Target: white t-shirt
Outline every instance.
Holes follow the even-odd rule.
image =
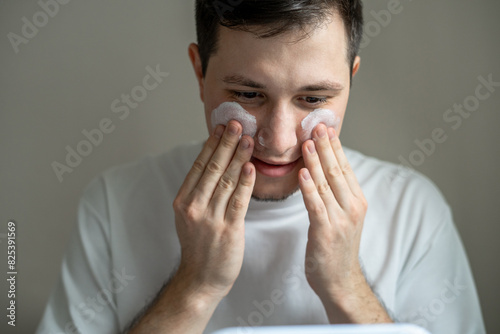
[[[150,302],[175,270],[180,258],[180,247],[176,232],[172,204],[179,188],[201,148],[201,144],[183,146],[157,157],[148,157],[136,162],[110,169],[91,182],[84,192],[79,206],[77,226],[62,264],[61,275],[49,301],[37,333],[92,333],[118,333],[126,329],[135,316]],[[450,209],[435,186],[425,177],[345,148],[346,154],[368,201],[368,207],[361,240],[360,257],[367,279],[373,290],[396,321],[414,323],[429,329],[433,334],[466,333],[485,333],[478,297],[464,249],[452,220]],[[305,251],[309,221],[302,197],[300,190],[283,202],[259,202],[251,200],[245,222],[245,254],[241,272],[234,286],[215,311],[204,333],[230,326],[328,324],[326,313],[319,299],[307,283],[305,276]]]

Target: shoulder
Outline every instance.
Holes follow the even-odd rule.
[[[410,208],[410,206],[416,210],[423,207],[438,211],[448,209],[448,205],[441,192],[435,184],[426,176],[417,171],[408,168],[402,165],[389,162],[365,155],[357,151],[347,148],[343,148],[354,172],[366,196],[371,197],[372,201],[390,203],[397,203],[401,206]]]
[[[408,169],[404,166],[380,160],[346,148],[346,154],[357,177],[368,203],[368,211],[365,219],[364,232],[367,239],[372,239],[364,246],[381,247],[378,243],[389,245],[394,245],[403,258],[410,257],[410,253],[423,254],[435,242],[439,231],[445,229],[451,232],[453,225],[453,220],[450,208],[443,195],[434,183],[427,177],[417,171]]]
[[[403,166],[373,158],[346,148],[346,154],[357,177],[368,203],[368,208],[363,229],[363,237],[360,252],[365,260],[365,264],[374,277],[377,272],[387,264],[384,259],[392,259],[394,273],[410,272],[429,251],[437,245],[441,248],[457,249],[458,245],[454,242],[456,235],[451,210],[444,197],[435,184],[427,177],[417,171],[408,169]],[[377,248],[377,252],[372,251]]]
[[[157,156],[148,155],[137,160],[109,168],[97,176],[83,189],[82,200],[102,209],[105,209],[101,206],[108,204],[114,204],[108,202],[118,199],[124,200],[126,198],[137,197],[137,195],[146,194],[156,191],[168,191],[176,193],[195,159],[198,154],[201,150],[203,143],[199,142],[191,143],[180,145]]]

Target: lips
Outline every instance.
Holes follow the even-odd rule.
[[[252,157],[251,162],[255,165],[257,172],[263,175],[270,177],[282,177],[292,172],[297,165],[300,159],[294,161],[289,163],[282,163],[278,162],[274,163],[272,162],[268,162]]]

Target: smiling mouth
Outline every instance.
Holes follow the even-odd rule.
[[[257,172],[265,176],[272,177],[282,177],[292,172],[299,162],[300,158],[292,162],[288,163],[284,163],[274,164],[266,162],[252,156],[251,162],[255,165]]]

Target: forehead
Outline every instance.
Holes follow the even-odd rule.
[[[311,27],[305,30],[293,30],[273,37],[261,38],[250,32],[235,30],[224,27],[220,27],[217,50],[210,59],[207,74],[211,67],[219,72],[246,72],[250,75],[265,75],[271,73],[275,76],[281,76],[281,80],[289,80],[293,72],[294,77],[303,78],[314,76],[330,76],[334,74],[338,76],[349,75],[349,67],[347,53],[347,41],[345,29],[342,19],[337,15],[331,15],[328,20],[316,27]]]

